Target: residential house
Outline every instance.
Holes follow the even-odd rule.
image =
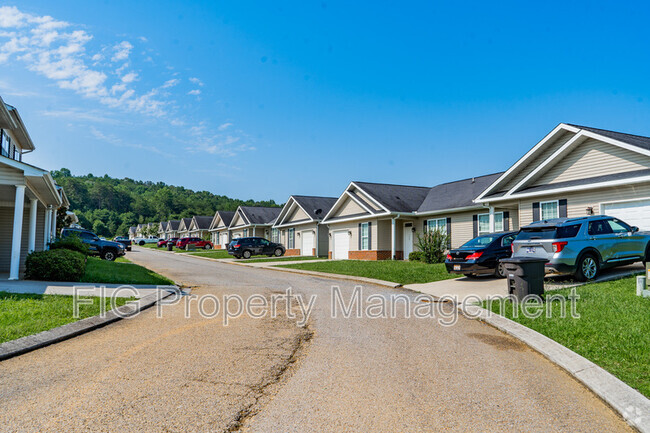
[[[308,256],[328,256],[329,238],[328,240],[329,231],[327,226],[322,224],[322,220],[336,202],[338,198],[310,196],[292,195],[285,204],[271,229],[270,241],[284,244],[287,256],[297,255]]]
[[[178,237],[178,229],[180,224],[180,220],[169,220],[165,229],[165,239],[169,239],[173,238]]]
[[[129,229],[128,234],[129,239],[134,239],[137,235],[137,229],[135,226],[131,226]]]
[[[475,200],[491,210],[496,207],[517,209],[520,227],[536,221],[559,217],[576,217],[598,214],[612,215],[643,230],[650,230],[650,138],[641,136],[570,124],[561,123],[492,183]]]
[[[209,230],[212,235],[212,242],[215,249],[226,249],[231,239],[230,234],[229,227],[235,214],[235,211],[217,211],[212,219]]]
[[[188,237],[189,237],[189,230],[192,220],[192,218],[181,218],[178,228],[178,229],[177,233],[179,238]]]
[[[268,238],[270,235],[270,230],[281,210],[279,207],[259,207],[239,206],[236,211],[229,226],[229,230],[233,239],[244,237],[250,237],[255,236]]]
[[[168,222],[169,221],[161,221],[158,225],[158,237],[162,239],[164,239],[166,234],[166,229]]]
[[[189,231],[190,236],[194,237],[203,238],[209,235],[209,231],[213,216],[194,216],[190,224]]]
[[[146,226],[146,224],[139,224],[136,226],[136,230],[135,234],[137,238],[145,237],[144,236],[144,230]]]
[[[57,209],[70,205],[62,188],[56,185],[49,171],[31,165],[23,161],[23,156],[36,149],[16,108],[7,104],[0,98],[0,237],[3,241],[0,250],[0,273],[8,273],[9,279],[18,279],[24,269],[25,257],[30,251],[40,251],[46,249],[49,243],[56,235]]]

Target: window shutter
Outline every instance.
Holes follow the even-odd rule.
[[[368,250],[372,250],[372,237],[371,232],[372,234],[371,227],[371,222],[368,222]]]
[[[559,199],[558,206],[559,204],[558,214],[560,218],[567,217],[567,200],[565,199],[561,199],[560,201]]]
[[[535,202],[532,204],[533,222],[540,221],[540,204],[539,202]]]
[[[447,217],[446,220],[446,228],[448,239],[448,248],[451,249],[451,238],[452,234],[451,229],[451,217]]]
[[[358,226],[358,250],[361,251],[362,249],[362,223],[359,223]]]
[[[473,236],[474,238],[478,236],[478,215],[476,214],[472,216],[473,222]]]
[[[508,211],[504,211],[503,214],[503,227],[504,231],[508,231],[510,230],[509,221],[509,213]]]
[[[425,219],[423,222],[423,233],[426,233],[427,232],[428,224],[428,220]]]

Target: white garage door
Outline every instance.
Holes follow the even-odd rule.
[[[633,201],[616,203],[603,204],[602,214],[615,217],[622,220],[630,225],[639,227],[642,230],[650,230],[650,200],[641,200],[637,201]]]
[[[221,236],[221,242],[222,248],[227,248],[228,242],[228,233],[222,233]]]
[[[313,256],[314,240],[314,233],[311,231],[306,231],[301,233],[302,240],[301,255],[306,256]]]
[[[343,231],[338,231],[333,233],[333,240],[334,244],[333,249],[333,259],[348,259],[349,247],[349,238],[347,230]]]

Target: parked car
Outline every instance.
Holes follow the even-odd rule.
[[[193,245],[197,248],[202,248],[208,250],[213,248],[212,242],[204,240],[200,238],[196,237],[185,237],[177,240],[176,247],[183,249],[189,249],[189,245]]]
[[[639,261],[645,262],[650,255],[650,233],[639,231],[638,227],[631,226],[616,218],[603,215],[577,218],[563,218],[541,221],[522,228],[512,245],[513,249],[513,257],[537,257],[546,259],[546,274],[574,275],[577,280],[584,281],[596,278],[602,269],[629,264]]]
[[[173,245],[176,245],[176,242],[180,239],[177,237],[173,237],[175,238],[165,239],[160,239],[157,244],[158,248],[165,247],[170,243]]]
[[[445,265],[449,273],[456,274],[462,274],[467,276],[484,275],[494,275],[500,278],[506,277],[504,264],[500,263],[502,259],[511,257],[511,245],[518,232],[509,232],[495,233],[479,236],[469,241],[458,248],[450,250],[446,257]]]
[[[285,248],[282,244],[271,242],[265,238],[257,237],[246,237],[233,240],[229,243],[227,248],[228,254],[232,255],[236,258],[243,258],[247,259],[254,255],[260,255],[275,256],[279,257],[285,255]]]
[[[133,243],[138,244],[136,245],[142,246],[149,243],[156,243],[161,239],[159,238],[154,236],[151,236],[147,237],[136,237],[133,241]]]
[[[129,238],[125,237],[120,236],[113,238],[113,241],[118,242],[124,245],[127,251],[131,251],[132,249],[131,244],[132,246],[132,242]]]
[[[125,254],[126,248],[122,243],[100,239],[96,234],[90,231],[82,229],[64,228],[61,233],[61,237],[65,238],[72,235],[78,236],[83,243],[87,244],[90,250],[91,254],[100,256],[102,259],[112,261]]]

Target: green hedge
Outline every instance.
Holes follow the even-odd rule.
[[[86,258],[83,253],[66,249],[55,249],[51,250],[29,253],[26,259],[26,266],[25,279],[53,281],[60,281],[79,282],[84,275],[86,268]]]
[[[81,239],[74,233],[72,233],[65,238],[57,238],[54,242],[50,243],[50,250],[59,249],[65,249],[79,252],[85,255],[89,255],[90,251],[87,244],[83,243]]]
[[[410,261],[423,261],[424,257],[424,254],[420,251],[414,251],[409,254],[408,259]]]

